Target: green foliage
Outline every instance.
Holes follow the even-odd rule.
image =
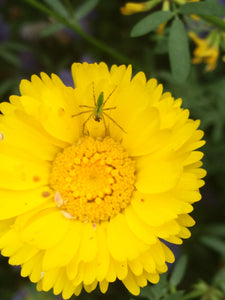
[[[209,2],[198,2],[188,3],[182,6],[181,5],[180,12],[182,14],[186,14],[190,15],[191,14],[215,16],[221,16],[225,15],[225,7],[221,5],[220,5],[216,2],[211,1]]]
[[[181,282],[186,271],[187,265],[187,257],[186,255],[182,255],[178,260],[175,265],[169,281],[169,282],[171,285],[176,287]]]
[[[201,242],[205,244],[205,245],[218,252],[225,258],[225,239],[224,241],[217,237],[217,238],[210,236],[202,236],[201,238]]]
[[[60,0],[53,0],[55,1],[48,0],[44,0],[45,3],[55,12],[61,16],[65,18],[68,18],[69,16],[68,12],[66,8]]]
[[[169,55],[172,72],[174,78],[179,82],[184,82],[187,78],[189,74],[191,64],[190,59],[189,46],[187,33],[185,29],[184,25],[180,19],[179,18],[175,18],[172,24],[170,29],[169,40]]]
[[[133,28],[131,32],[131,37],[137,37],[142,36],[151,32],[157,29],[159,25],[170,20],[174,15],[171,12],[167,11],[157,11],[159,12],[155,12],[147,16],[137,23]]]
[[[99,1],[100,0],[88,0],[85,2],[76,9],[75,14],[78,20],[82,19],[83,18],[89,14],[92,10],[94,10],[97,5],[98,5]]]

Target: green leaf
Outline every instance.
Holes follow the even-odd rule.
[[[89,1],[85,1],[78,9],[77,7],[75,14],[78,20],[79,20],[84,17],[96,7],[99,2],[99,0],[87,0]]]
[[[68,18],[69,17],[67,9],[65,7],[60,0],[44,0],[44,1],[50,8],[61,16],[65,18]]]
[[[15,85],[17,81],[16,82],[15,78],[12,78],[5,80],[0,83],[0,98],[6,93],[12,89]]]
[[[187,264],[187,257],[186,255],[182,255],[178,260],[175,265],[169,281],[169,282],[171,285],[176,287],[181,281],[182,280],[186,270]]]
[[[1,57],[6,61],[16,67],[20,67],[21,65],[20,59],[18,58],[16,54],[14,54],[11,52],[10,52],[6,49],[0,48],[0,57]]]
[[[174,15],[172,12],[168,11],[157,11],[147,16],[140,21],[132,28],[131,33],[131,37],[136,37],[141,36],[147,34],[152,31],[153,31],[158,28],[159,25],[170,20]]]
[[[223,268],[219,270],[216,274],[213,279],[213,285],[220,288],[221,289],[222,289],[225,294],[225,267],[223,267]]]
[[[206,229],[208,233],[218,236],[224,236],[225,238],[225,223],[220,223],[222,224],[217,224],[211,225],[208,227]],[[217,114],[217,119],[218,117],[218,112]],[[222,109],[223,110],[222,106],[220,110]]]
[[[30,47],[22,43],[17,42],[5,41],[5,42],[1,44],[1,48],[13,50],[18,51],[27,51],[31,49]]]
[[[225,15],[225,6],[219,4],[214,2],[198,2],[194,3],[194,2],[192,3],[188,3],[181,6],[180,11],[181,14],[186,14],[190,15],[191,14],[202,15],[217,16],[221,16]]]
[[[208,236],[204,236],[201,238],[201,242],[203,243],[210,248],[218,252],[223,255],[225,255],[225,241],[221,240],[220,239]]]
[[[64,27],[65,29],[65,25],[64,25],[60,23],[56,22],[52,24],[51,24],[43,29],[40,33],[40,34],[42,37],[46,37],[51,35],[63,29]]]
[[[146,287],[142,288],[140,293],[140,297],[146,298],[150,300],[160,299],[165,296],[168,292],[168,285],[167,278],[167,274],[162,274],[160,277],[160,281],[155,285],[147,285]]]
[[[174,20],[170,29],[169,39],[168,43],[169,49],[169,58],[173,76],[176,81],[180,82],[184,82],[187,78],[189,74],[191,62],[190,57],[188,38],[188,36],[183,23],[182,22],[179,18],[174,19]]]
[[[176,292],[171,295],[170,295],[163,299],[164,300],[181,300],[181,296],[183,296],[184,292],[182,291],[178,291]]]

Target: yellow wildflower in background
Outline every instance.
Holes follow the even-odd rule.
[[[120,8],[121,14],[126,15],[131,15],[137,13],[144,12],[150,10],[154,7],[161,2],[162,4],[162,10],[166,11],[171,9],[170,8],[171,0],[149,0],[151,1],[141,2],[127,2],[124,6]],[[182,5],[186,3],[193,2],[197,2],[200,0],[172,0],[172,2],[174,2],[178,4],[178,5]]]
[[[148,6],[148,2],[136,3],[132,2],[128,2],[124,5],[126,6],[121,7],[120,10],[123,15],[131,15],[136,13],[143,12],[149,10]]]
[[[65,86],[54,73],[50,77],[42,72],[40,78],[33,74],[31,81],[23,80],[20,85],[21,96],[10,96],[10,103],[1,103],[0,108],[3,114],[0,119],[1,140],[0,145],[0,245],[2,255],[9,257],[9,263],[13,265],[21,265],[21,276],[28,276],[32,282],[36,282],[38,290],[49,291],[52,287],[54,294],[62,293],[64,300],[80,293],[83,287],[89,293],[98,285],[103,294],[107,291],[109,283],[119,279],[133,295],[138,295],[141,287],[147,286],[147,282],[158,283],[159,274],[167,271],[167,262],[172,263],[175,257],[162,240],[181,245],[182,239],[191,237],[187,227],[193,226],[195,222],[188,214],[193,210],[192,204],[202,198],[198,190],[205,182],[201,179],[206,173],[201,167],[202,152],[195,150],[205,144],[202,140],[203,132],[197,129],[200,122],[189,119],[189,111],[181,108],[181,99],[174,100],[170,93],[163,93],[161,85],[154,79],[146,80],[144,73],[140,72],[131,79],[131,67],[113,65],[110,70],[105,63],[96,64],[76,63],[71,67],[76,89]]]
[[[190,32],[189,35],[194,42],[196,43],[196,47],[193,53],[194,55],[192,62],[194,64],[205,63],[206,65],[206,71],[213,71],[216,67],[219,55],[219,44],[210,45],[209,39],[206,38],[202,39],[197,36],[194,32]]]

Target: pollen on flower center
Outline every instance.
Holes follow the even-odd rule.
[[[56,192],[56,202],[62,211],[75,218],[84,222],[88,221],[95,222],[105,221],[115,216],[129,204],[134,187],[135,175],[135,162],[129,157],[128,152],[124,150],[122,146],[111,138],[107,137],[101,140],[96,140],[90,137],[86,137],[75,145],[65,148],[63,152],[59,153],[54,160],[50,177],[50,185]]]

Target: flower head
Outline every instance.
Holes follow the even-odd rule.
[[[136,296],[147,282],[158,283],[159,275],[167,270],[167,262],[173,263],[175,257],[162,240],[181,245],[183,239],[191,236],[187,227],[193,226],[195,222],[189,215],[193,208],[191,204],[201,199],[199,189],[204,183],[201,178],[205,176],[205,171],[201,167],[202,153],[195,150],[205,144],[201,139],[204,133],[198,129],[199,121],[189,120],[189,111],[181,108],[181,99],[174,100],[170,93],[162,93],[162,85],[158,85],[155,79],[146,80],[144,73],[140,72],[131,79],[131,67],[114,66],[109,70],[105,63],[96,64],[76,63],[71,67],[75,88],[65,86],[56,75],[48,76],[43,72],[40,77],[33,75],[31,81],[23,80],[20,85],[21,96],[11,96],[10,103],[1,103],[0,108],[3,114],[0,120],[0,166],[1,170],[0,191],[0,246],[3,255],[9,257],[9,263],[13,265],[21,265],[21,275],[30,277],[31,281],[37,283],[38,290],[49,291],[52,287],[55,294],[61,293],[65,300],[73,294],[78,295],[83,287],[89,293],[99,284],[100,291],[106,293],[109,284],[117,279],[121,280],[130,292]]]
[[[147,2],[138,3],[134,2],[128,2],[124,5],[126,6],[121,7],[120,10],[123,15],[130,15],[141,12],[148,11],[149,9],[149,4],[148,6],[149,1]]]
[[[208,35],[206,38],[199,38],[194,32],[190,32],[189,35],[194,42],[195,42],[197,46],[195,50],[194,51],[194,56],[192,60],[192,64],[206,63],[206,71],[212,71],[216,68],[219,55],[219,44],[218,42],[211,44],[211,40]]]

